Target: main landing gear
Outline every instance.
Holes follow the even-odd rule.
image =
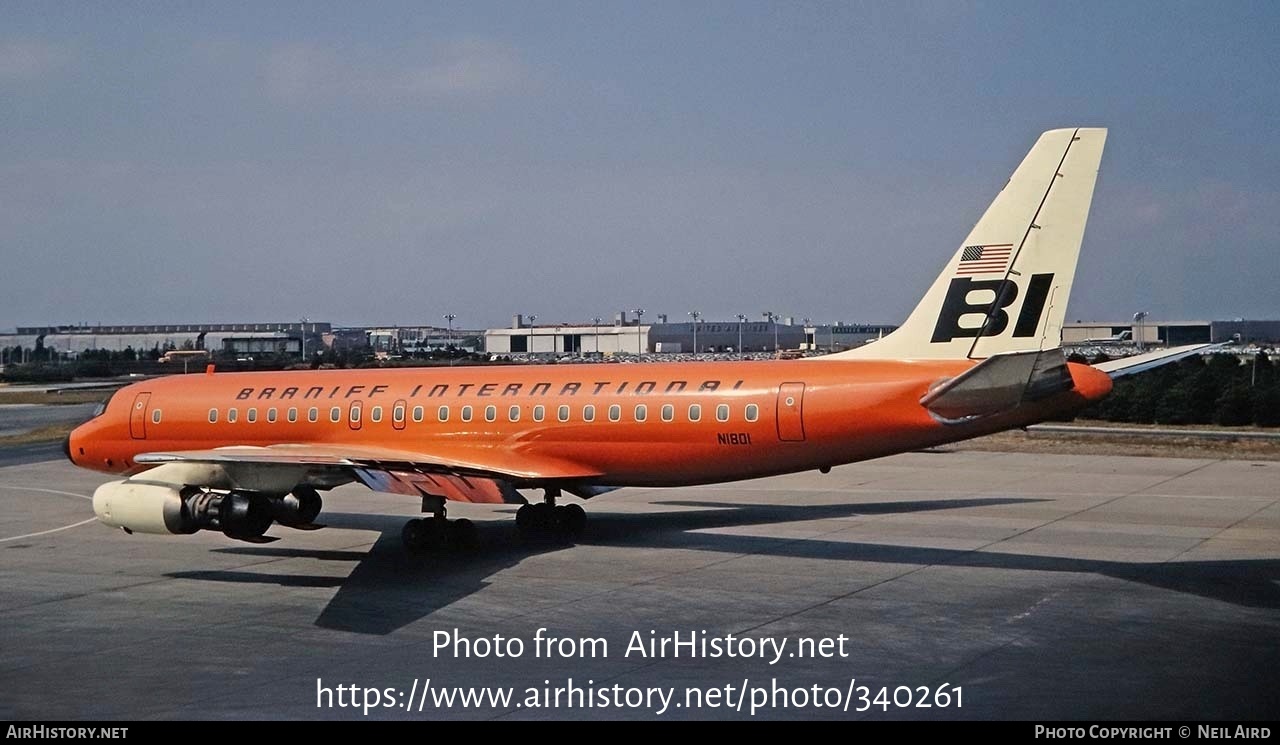
[[[465,519],[450,520],[446,518],[446,512],[443,497],[424,496],[422,511],[434,513],[432,517],[409,520],[402,529],[402,541],[406,549],[414,553],[452,549],[466,550],[473,548],[477,541],[477,529],[472,521]]]
[[[527,504],[520,507],[516,514],[516,524],[521,533],[531,537],[569,537],[579,535],[586,526],[586,514],[582,507],[577,504],[556,505],[555,501],[560,495],[560,490],[555,488],[547,488],[543,503]]]
[[[477,543],[477,530],[473,522],[466,519],[451,520],[446,518],[445,500],[441,497],[423,496],[422,511],[433,516],[409,520],[402,529],[402,541],[408,551],[416,553],[472,549]],[[561,540],[581,534],[586,525],[586,512],[577,504],[556,505],[556,500],[560,495],[560,489],[548,488],[542,502],[523,504],[516,513],[516,524],[519,531],[528,538]]]

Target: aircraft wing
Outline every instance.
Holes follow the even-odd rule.
[[[1108,374],[1113,379],[1142,372],[1195,355],[1209,349],[1223,346],[1223,344],[1202,343],[1169,348],[1100,363],[1093,367]]]
[[[573,493],[592,490],[584,483],[602,474],[572,462],[544,456],[535,456],[508,449],[464,447],[433,447],[429,453],[361,446],[283,444],[268,446],[233,446],[204,450],[142,453],[134,459],[137,464],[196,463],[251,467],[334,468],[345,470],[366,486],[377,491],[417,496],[434,495],[457,501],[488,503],[521,503],[525,500],[515,490],[515,485],[557,485]]]

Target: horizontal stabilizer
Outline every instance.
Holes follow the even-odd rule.
[[[987,359],[960,375],[936,385],[921,400],[921,404],[944,422],[956,422],[1008,411],[1027,401],[1038,400],[1072,388],[1074,384],[1060,348],[1042,351],[1020,352],[997,355]]]
[[[1198,354],[1210,349],[1223,346],[1223,344],[1194,344],[1169,348],[1100,363],[1093,366],[1098,370],[1106,373],[1113,379],[1142,372]]]

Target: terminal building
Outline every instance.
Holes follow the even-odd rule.
[[[855,348],[883,337],[896,329],[897,325],[877,324],[857,324],[837,323],[835,324],[805,327],[805,342],[800,348],[805,351],[837,352]]]
[[[376,355],[389,355],[416,356],[452,348],[468,352],[483,351],[485,332],[477,330],[453,329],[430,326],[392,326],[354,329],[353,339],[360,339]]]
[[[1115,344],[1131,344],[1175,346],[1200,343],[1227,343],[1235,341],[1245,344],[1274,344],[1280,342],[1280,320],[1173,321],[1154,320],[1149,317],[1141,321],[1093,322],[1078,321],[1064,325],[1062,339],[1064,345],[1077,346]]]
[[[610,320],[596,319],[589,323],[536,324],[518,314],[508,327],[483,330],[450,328],[430,325],[336,327],[329,323],[307,321],[284,323],[139,325],[84,325],[21,327],[10,333],[0,333],[0,365],[33,359],[37,352],[48,360],[74,358],[89,350],[132,351],[140,355],[175,350],[206,351],[214,357],[298,357],[325,349],[383,357],[424,356],[451,346],[462,351],[502,355],[573,356],[798,351],[821,354],[855,348],[893,332],[895,325],[842,323],[797,325],[793,319],[772,317],[667,322],[667,316],[657,313],[649,323],[646,316],[620,312]],[[1066,346],[1149,346],[1239,342],[1267,346],[1280,345],[1280,320],[1166,321],[1148,318],[1138,321],[1078,321],[1064,325],[1062,340]]]
[[[642,323],[642,317],[631,318],[625,311],[617,314],[611,322],[567,323],[535,325],[520,315],[514,316],[510,327],[490,329],[485,332],[485,349],[489,354],[592,355],[730,352],[766,352],[800,348],[805,340],[805,329],[781,318],[754,320],[668,322],[666,315],[658,314],[654,323]]]
[[[17,328],[14,334],[0,334],[0,348],[42,349],[52,357],[76,357],[89,350],[105,350],[120,352],[130,349],[139,354],[157,351],[180,350],[204,350],[210,353],[241,357],[259,355],[301,356],[304,341],[308,351],[321,348],[324,336],[332,331],[329,323],[302,321],[289,323],[129,325],[78,325]]]

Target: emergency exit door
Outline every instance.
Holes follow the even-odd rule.
[[[780,387],[777,400],[777,429],[779,439],[783,441],[805,441],[805,434],[803,424],[803,400],[805,385],[801,383],[783,383]]]
[[[143,392],[136,395],[130,413],[130,433],[132,438],[137,439],[146,439],[146,421],[148,416],[149,392]]]

